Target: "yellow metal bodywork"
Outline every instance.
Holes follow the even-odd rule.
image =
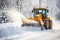
[[[43,20],[49,20],[51,19],[47,16],[46,18],[42,18],[44,17],[40,14],[37,15],[33,18],[27,18],[27,19],[36,21],[40,24],[43,25],[44,24]]]
[[[45,20],[49,21],[50,19],[51,18],[47,16],[46,18],[43,18],[42,14],[39,14],[37,15],[33,18],[27,18],[28,20],[32,20],[37,21],[40,26],[43,27],[44,23],[44,19]],[[50,27],[49,26],[50,24],[51,29],[52,27],[52,23],[49,24],[48,21],[46,24],[46,28]]]

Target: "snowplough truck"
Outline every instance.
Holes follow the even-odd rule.
[[[31,20],[33,20],[37,22],[38,22],[38,23],[41,28],[42,31],[44,26],[45,29],[52,29],[52,19],[51,21],[50,17],[48,17],[47,13],[50,11],[44,8],[33,8],[32,12],[33,14],[33,18],[31,17],[26,19],[33,21]],[[22,27],[23,26],[26,25],[30,25],[28,24],[32,25],[34,25],[29,23],[29,24],[27,23],[23,23]]]
[[[45,29],[52,29],[52,21],[48,15],[46,14],[50,11],[46,8],[42,8],[41,5],[41,0],[39,1],[40,7],[36,8],[33,8],[32,13],[33,13],[33,17],[27,18],[29,20],[33,21],[33,20],[37,22],[39,24],[39,28],[40,26],[42,31],[44,26]],[[21,26],[28,25],[33,25],[33,23],[23,23],[23,25]]]

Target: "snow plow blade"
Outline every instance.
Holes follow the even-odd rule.
[[[22,24],[22,26],[33,26],[33,24]]]
[[[31,24],[22,24],[22,26],[39,26],[39,24],[35,23]]]

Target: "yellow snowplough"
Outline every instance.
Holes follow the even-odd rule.
[[[48,18],[47,12],[48,14],[49,10],[45,8],[33,8],[32,13],[33,13],[33,17],[27,18],[27,19],[32,21],[32,20],[36,21],[39,25],[39,28],[40,26],[42,31],[44,26],[45,28],[46,29],[52,29],[52,20],[51,20],[49,16]],[[27,25],[34,25],[31,23],[23,23],[22,26]]]

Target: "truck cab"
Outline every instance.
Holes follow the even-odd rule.
[[[33,8],[32,12],[34,16],[34,17],[38,14],[40,14],[44,17],[42,18],[46,18],[47,14],[47,12],[48,12],[50,11],[44,8]]]

